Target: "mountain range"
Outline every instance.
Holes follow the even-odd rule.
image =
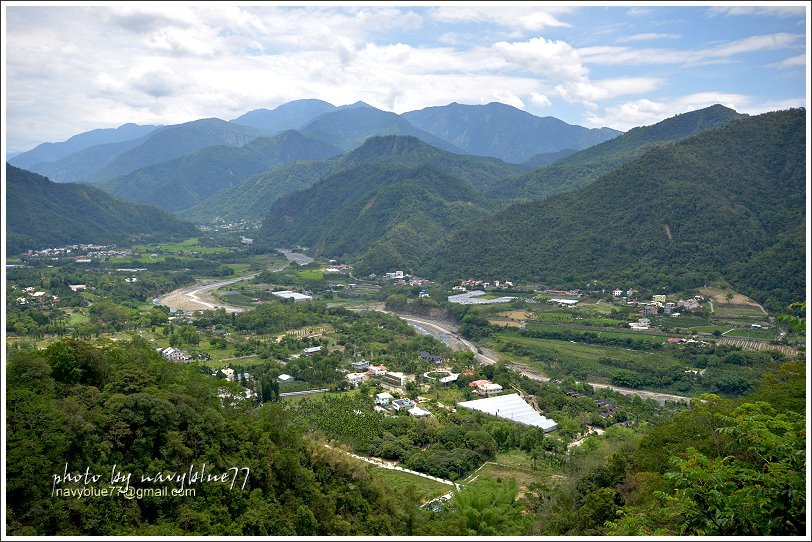
[[[484,105],[465,105],[454,103],[445,106],[428,108],[405,113],[401,116],[418,128],[454,145],[466,154],[497,157],[507,162],[521,163],[540,153],[552,153],[566,149],[580,150],[614,138],[623,133],[609,128],[591,129],[570,125],[554,117],[539,117],[502,103],[491,103]]]
[[[468,106],[453,104],[398,115],[380,110],[361,102],[338,107],[320,100],[294,100],[271,110],[257,108],[229,122],[211,118],[164,127],[127,125],[114,129],[94,130],[77,135],[62,143],[46,143],[9,159],[10,164],[48,176],[55,182],[97,182],[110,180],[149,166],[188,155],[209,146],[241,146],[258,137],[275,135],[291,129],[340,148],[344,152],[357,148],[368,138],[377,135],[412,135],[432,145],[451,152],[496,157],[515,164],[540,153],[558,152],[567,148],[580,149],[616,136],[621,132],[604,128],[597,130],[569,125],[551,117],[540,118],[506,105]],[[489,131],[490,145],[480,134],[484,129]],[[410,122],[410,118],[427,128],[423,129]],[[510,149],[523,149],[519,155]]]
[[[6,164],[7,205],[6,224],[6,254],[17,254],[26,250],[82,243],[111,243],[122,242],[137,236],[152,236],[193,235],[197,230],[195,226],[155,207],[135,204],[116,198],[94,187],[71,183],[55,183],[35,173]]]
[[[473,276],[579,286],[598,279],[606,288],[628,285],[677,288],[697,287],[717,276],[774,310],[780,310],[790,302],[805,298],[805,174],[806,155],[805,110],[797,109],[731,119],[723,125],[671,143],[656,146],[584,187],[541,200],[515,204],[458,231],[427,255],[419,271],[442,280]]]
[[[689,287],[720,277],[772,308],[803,295],[804,195],[803,110],[790,110],[749,117],[719,104],[620,133],[609,129],[591,130],[531,115],[501,103],[476,106],[453,104],[395,115],[360,102],[340,107],[317,100],[297,100],[270,110],[254,110],[229,122],[211,118],[167,127],[123,127],[80,134],[65,143],[40,146],[9,161],[52,159],[32,165],[63,180],[75,175],[128,200],[155,204],[196,222],[265,218],[256,245],[307,245],[317,254],[352,260],[359,275],[403,267],[444,281],[476,276],[575,286],[594,281],[672,288]],[[58,194],[48,181],[49,207],[27,217],[56,213],[59,200],[97,199],[118,218],[123,211],[111,203],[112,196],[72,184],[69,195]],[[19,220],[9,232],[15,248],[35,241]],[[26,192],[25,209],[41,203]],[[151,215],[170,230],[167,215]],[[98,217],[99,224],[113,224],[110,218]],[[68,217],[80,207],[71,202]]]
[[[542,198],[591,184],[601,176],[642,155],[655,145],[694,135],[704,130],[723,125],[735,118],[744,116],[719,104],[706,108],[681,114],[652,125],[634,128],[619,136],[572,154],[556,153],[559,158],[535,171],[507,180],[494,188],[489,195],[498,198]],[[543,159],[544,155],[536,155],[535,160]]]
[[[178,158],[142,168],[125,175],[97,183],[98,187],[130,201],[155,205],[170,211],[186,209],[208,198],[220,189],[234,187],[246,178],[298,160],[309,160],[324,159],[341,154],[341,150],[327,143],[307,137],[293,130],[288,130],[275,136],[257,138],[242,146],[210,146]]]

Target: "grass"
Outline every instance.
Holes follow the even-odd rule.
[[[68,324],[71,325],[75,325],[86,322],[91,321],[89,317],[79,312],[74,312],[69,315]]]
[[[469,483],[473,480],[477,481],[484,478],[495,480],[515,479],[519,488],[519,495],[523,494],[529,485],[535,482],[546,480],[553,476],[561,476],[562,472],[559,468],[550,466],[542,460],[537,461],[535,470],[533,466],[532,461],[526,453],[516,450],[506,453],[499,453],[494,461],[486,463],[477,471],[464,480],[463,483]]]
[[[320,280],[324,278],[324,273],[320,270],[302,270],[297,273],[301,278],[308,280]]]
[[[409,495],[412,491],[414,496],[420,503],[424,503],[447,493],[453,489],[453,486],[446,485],[429,479],[404,472],[375,467],[372,471],[372,476],[383,481],[389,492],[398,495]]]

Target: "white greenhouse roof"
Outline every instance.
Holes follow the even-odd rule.
[[[523,424],[541,428],[546,432],[553,430],[557,427],[557,423],[539,414],[517,394],[511,394],[457,403],[458,406],[497,416],[499,418]]]

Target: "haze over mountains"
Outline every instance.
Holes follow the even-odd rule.
[[[626,280],[641,284],[689,285],[719,275],[760,300],[778,305],[804,289],[794,273],[804,270],[793,252],[804,244],[802,166],[804,137],[798,133],[802,109],[749,117],[719,105],[686,113],[624,133],[606,128],[594,130],[569,125],[551,117],[540,118],[503,104],[471,105],[452,104],[396,115],[360,102],[340,107],[318,100],[297,100],[270,110],[254,110],[230,122],[210,118],[163,128],[126,125],[114,130],[95,130],[58,144],[41,145],[9,160],[52,175],[56,180],[82,180],[133,202],[153,204],[199,223],[246,219],[264,221],[256,241],[269,247],[298,244],[311,247],[314,253],[352,260],[359,275],[405,268],[446,280],[476,275],[549,283]],[[766,266],[778,264],[781,271],[768,274]]]
[[[75,136],[66,142],[44,144],[10,159],[9,163],[50,177],[59,182],[98,182],[130,173],[140,168],[182,156],[213,145],[241,146],[257,137],[274,135],[292,129],[340,148],[345,152],[358,147],[369,137],[377,135],[413,135],[439,148],[453,152],[496,157],[517,163],[538,153],[554,152],[569,148],[579,149],[614,137],[622,133],[608,128],[592,129],[569,125],[551,117],[540,118],[503,104],[490,104],[486,106],[462,106],[456,104],[398,115],[377,109],[363,102],[337,107],[319,100],[297,100],[282,105],[272,110],[260,109],[249,112],[229,122],[218,119],[206,119],[165,127],[142,127],[127,125],[115,130],[96,130]],[[481,131],[486,124],[500,146],[473,145],[456,135],[463,145],[459,146],[443,135],[447,118],[459,116],[460,132],[469,134]],[[503,147],[528,149],[524,158],[512,160],[501,151]],[[531,138],[526,130],[517,132],[513,128],[518,116],[526,124],[535,126]],[[472,108],[466,118],[445,109]],[[424,130],[410,122],[407,118],[411,115],[430,128]],[[61,152],[46,154],[42,148],[57,147]],[[575,135],[569,139],[561,139],[562,131]]]

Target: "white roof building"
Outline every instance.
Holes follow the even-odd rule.
[[[530,426],[542,428],[545,432],[551,431],[557,427],[557,423],[541,415],[537,412],[517,394],[511,394],[457,403],[457,406],[493,415],[499,418]]]
[[[280,374],[277,379],[281,381],[282,382],[289,382],[294,380],[294,377],[290,375],[286,374]]]
[[[417,406],[415,406],[408,410],[409,415],[413,417],[426,417],[431,416],[431,412],[428,411]]]
[[[276,292],[272,292],[273,295],[284,299],[293,299],[294,303],[299,302],[308,301],[312,300],[312,296],[307,295],[296,292],[290,291],[278,291]]]

